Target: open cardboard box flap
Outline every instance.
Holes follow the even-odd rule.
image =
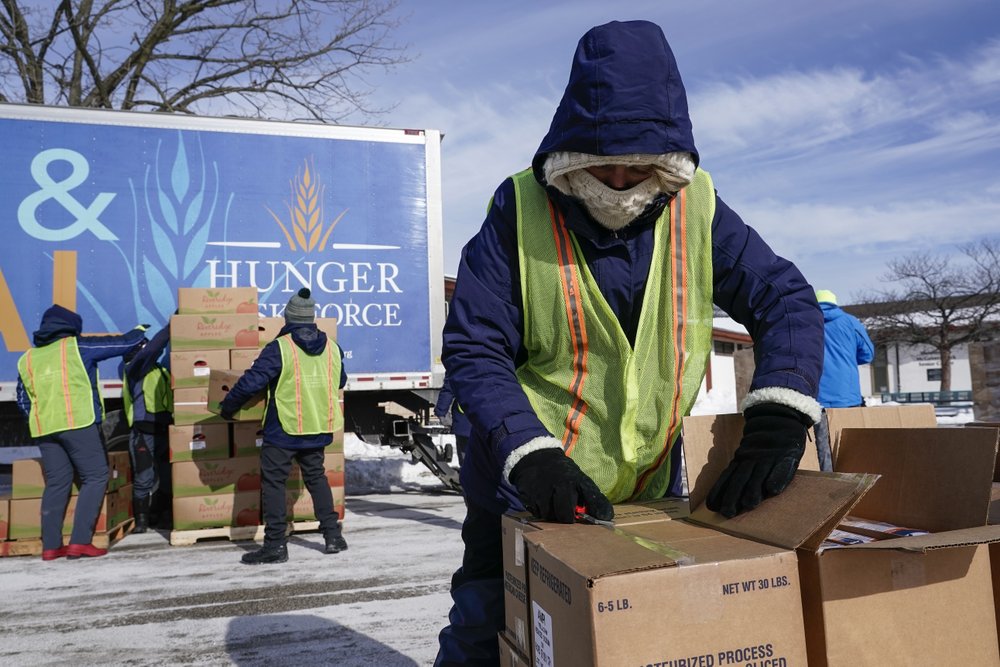
[[[824,473],[800,470],[786,490],[778,496],[766,499],[755,509],[728,519],[722,515],[709,510],[702,504],[691,513],[690,521],[736,536],[750,539],[790,549],[817,546],[857,504],[865,493],[875,485],[879,475],[862,474]]]
[[[983,526],[987,523],[991,495],[992,477],[997,451],[998,431],[993,429],[943,428],[902,428],[887,430],[847,428],[842,432],[836,469],[843,472],[867,472],[882,476],[873,490],[864,497],[853,513],[857,516],[936,533]]]
[[[743,421],[740,415],[686,417],[684,424],[684,446],[690,487],[691,521],[731,534],[789,548],[817,548],[844,516],[852,515],[929,531],[933,535],[891,539],[847,548],[924,550],[997,541],[993,530],[985,528],[991,497],[991,485],[1000,431],[989,429],[902,428],[844,428],[840,437],[840,449],[834,474],[800,470],[785,492],[764,502],[753,511],[728,519],[703,507],[706,494],[727,465],[740,441]],[[883,418],[922,419],[920,411],[900,411],[894,418],[887,412]]]
[[[787,489],[780,495],[765,500],[754,510],[729,519],[706,508],[704,502],[710,489],[729,463],[741,439],[744,420],[739,414],[688,417],[684,419],[684,449],[689,485],[690,505],[693,509],[690,520],[725,533],[790,549],[805,545],[819,544],[875,483],[879,475],[826,473],[800,469]]]

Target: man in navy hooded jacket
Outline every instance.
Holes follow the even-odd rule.
[[[325,420],[317,420],[318,414],[301,414],[317,405],[340,414],[339,397],[330,385],[343,388],[347,378],[343,365],[343,351],[314,322],[316,305],[308,288],[301,288],[289,301],[284,312],[285,324],[275,339],[266,345],[252,365],[240,378],[221,402],[219,415],[228,420],[253,396],[267,390],[267,403],[263,424],[263,444],[261,448],[262,509],[265,526],[264,542],[260,550],[244,554],[241,562],[248,564],[282,563],[288,560],[286,539],[287,523],[286,484],[293,459],[299,465],[304,483],[312,499],[315,514],[325,538],[325,554],[335,554],[347,549],[324,467],[324,448],[331,443],[333,430],[304,428],[302,433],[296,434],[296,417],[316,423],[332,423]],[[311,389],[308,382],[301,382],[300,367],[310,362],[309,358],[325,360],[321,366],[331,369],[335,376],[312,391],[328,393],[322,401],[301,401],[297,415],[284,414],[279,402],[284,383],[298,384],[305,390]],[[285,365],[283,347],[291,352],[298,361]]]
[[[82,317],[61,305],[53,305],[44,312],[39,328],[33,334],[33,349],[24,355],[24,372],[19,372],[17,399],[20,409],[32,424],[32,430],[41,453],[46,484],[41,505],[43,560],[52,560],[65,556],[71,558],[104,556],[108,551],[91,543],[109,475],[109,467],[101,428],[104,412],[98,381],[98,362],[129,354],[144,341],[144,325],[122,335],[82,335]],[[81,480],[70,543],[63,547],[62,527],[75,474]],[[63,347],[61,370],[40,368],[39,359],[32,365],[29,358],[45,350],[54,350],[57,345]],[[43,425],[47,418],[67,422],[66,429]],[[73,417],[86,412],[86,417],[78,422]],[[81,411],[80,404],[85,402],[91,405]]]
[[[803,453],[807,430],[820,416],[816,395],[823,355],[823,321],[811,288],[793,264],[781,258],[717,196],[708,174],[700,169],[684,89],[674,57],[659,26],[635,20],[592,28],[579,42],[566,91],[529,170],[506,179],[495,192],[482,228],[464,249],[444,334],[443,359],[454,393],[474,426],[461,476],[467,506],[462,567],[453,575],[450,623],[441,633],[437,665],[498,664],[497,634],[504,626],[500,515],[524,508],[546,520],[572,523],[579,505],[595,519],[612,519],[614,502],[670,495],[678,491],[680,419],[690,410],[702,379],[711,343],[712,302],[746,327],[753,337],[757,369],[743,407],[746,424],[740,447],[707,498],[709,508],[731,517],[782,491],[792,479]]]

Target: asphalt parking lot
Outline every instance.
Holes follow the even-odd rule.
[[[239,563],[241,554],[256,547],[254,542],[217,539],[186,546],[170,546],[167,532],[125,536],[105,558],[43,562],[37,557],[0,558],[0,665],[429,665],[437,652],[437,634],[445,622],[450,605],[449,580],[461,559],[461,525],[465,508],[460,495],[430,490],[347,496],[345,534],[350,549],[340,554],[324,555],[322,536],[316,532],[291,535],[287,564],[248,566]]]

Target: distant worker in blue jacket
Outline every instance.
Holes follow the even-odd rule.
[[[444,426],[448,427],[455,436],[457,453],[460,467],[464,461],[466,448],[471,431],[471,424],[458,403],[455,399],[448,376],[446,375],[435,405],[434,413]]]
[[[169,369],[159,362],[169,342],[169,326],[165,326],[147,343],[141,345],[124,357],[118,372],[123,379],[123,407],[130,430],[129,448],[133,475],[133,493],[134,533],[145,533],[151,525],[169,529],[172,494],[169,455],[169,426],[173,420],[173,398]]]
[[[816,442],[821,471],[833,471],[832,450],[826,408],[859,407],[865,405],[861,392],[858,366],[870,363],[874,357],[874,346],[863,324],[855,317],[839,308],[836,295],[830,290],[817,290],[816,297],[824,316],[824,363],[820,381],[818,399],[823,409],[822,417],[815,425]]]
[[[751,509],[788,486],[804,452],[807,430],[821,415],[816,397],[822,362],[822,317],[811,288],[794,265],[779,256],[721,200],[708,173],[700,169],[680,73],[661,29],[648,21],[612,22],[589,30],[580,40],[562,100],[529,168],[504,180],[493,194],[483,226],[464,248],[444,334],[442,358],[456,396],[474,427],[460,475],[467,505],[462,566],[452,578],[450,624],[440,633],[437,665],[497,665],[497,635],[504,627],[500,516],[506,511],[526,509],[545,520],[572,523],[578,506],[599,520],[613,519],[613,503],[664,497],[679,492],[681,419],[691,411],[704,377],[712,342],[713,302],[746,327],[754,339],[756,370],[742,409],[747,424],[735,456],[709,493],[707,507],[730,517]]]
[[[259,356],[231,389],[221,404],[220,416],[229,420],[250,398],[266,390],[267,401],[263,423],[263,444],[260,451],[262,488],[261,499],[265,531],[262,548],[241,557],[244,564],[282,563],[288,560],[286,537],[287,525],[286,484],[293,459],[298,463],[325,540],[325,554],[335,554],[347,549],[324,467],[324,448],[332,442],[332,434],[343,427],[343,417],[339,404],[339,391],[346,383],[342,349],[315,325],[315,303],[308,288],[303,288],[289,300],[284,312],[285,324],[276,337],[263,348]]]
[[[33,347],[18,360],[17,402],[28,421],[30,433],[41,452],[45,483],[41,505],[42,559],[48,561],[65,556],[71,559],[104,556],[108,550],[91,544],[109,478],[109,467],[101,425],[105,413],[97,378],[98,362],[128,354],[144,341],[144,326],[121,335],[82,335],[82,317],[61,305],[53,305],[44,312],[39,328],[33,334]],[[64,546],[62,529],[75,475],[79,476],[80,486],[69,544]]]

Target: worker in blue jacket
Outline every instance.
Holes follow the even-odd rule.
[[[261,502],[265,528],[264,543],[259,550],[245,554],[241,559],[244,564],[284,563],[288,559],[286,535],[287,527],[286,485],[293,460],[298,463],[325,541],[325,554],[335,554],[347,549],[324,467],[324,448],[332,442],[332,434],[343,427],[343,416],[339,404],[339,389],[345,385],[347,377],[343,364],[343,353],[338,344],[317,328],[315,321],[316,304],[308,288],[303,288],[289,300],[284,312],[285,324],[274,340],[266,344],[250,369],[246,370],[221,402],[219,414],[228,421],[252,397],[267,390],[267,402],[263,424],[263,443],[260,454],[261,468]]]
[[[82,335],[82,319],[80,315],[60,305],[53,305],[44,312],[39,328],[33,334],[33,347],[21,357],[18,364],[17,403],[28,421],[30,432],[41,452],[45,481],[41,504],[42,560],[104,556],[108,551],[91,543],[109,477],[109,467],[101,424],[105,413],[98,383],[98,362],[127,355],[143,341],[145,327],[141,325],[122,335]],[[75,475],[81,480],[69,545],[63,545],[62,527]]]
[[[819,387],[818,400],[823,409],[822,417],[815,425],[816,443],[821,471],[833,471],[832,445],[830,438],[826,408],[862,407],[864,403],[860,388],[859,365],[869,364],[874,359],[874,346],[863,324],[857,318],[838,307],[836,294],[829,290],[817,290],[815,294],[824,317],[824,361]]]
[[[565,93],[529,168],[504,180],[493,195],[483,227],[464,248],[444,334],[442,358],[457,398],[474,427],[460,475],[467,505],[462,565],[452,578],[450,624],[440,633],[437,665],[498,665],[497,633],[504,628],[500,517],[505,511],[526,509],[545,520],[573,523],[578,505],[596,519],[613,519],[613,503],[662,497],[679,491],[680,419],[690,411],[704,377],[711,344],[713,302],[746,327],[753,337],[757,369],[742,405],[746,426],[736,454],[707,497],[708,508],[732,517],[781,492],[792,479],[804,451],[807,430],[820,416],[816,397],[823,355],[823,320],[811,288],[794,265],[779,256],[718,197],[709,174],[700,169],[684,89],[674,57],[659,26],[643,21],[612,22],[589,30],[579,42]]]
[[[446,374],[435,405],[434,413],[444,426],[448,427],[455,436],[457,453],[460,467],[464,461],[468,440],[471,433],[471,424],[454,396],[449,379]]]
[[[142,344],[124,357],[118,371],[123,380],[122,394],[124,411],[130,430],[129,446],[133,477],[133,495],[134,533],[145,533],[151,525],[166,528],[171,528],[172,502],[171,476],[169,456],[169,426],[173,420],[173,402],[169,369],[159,361],[169,344],[169,325],[164,327],[149,341]]]

